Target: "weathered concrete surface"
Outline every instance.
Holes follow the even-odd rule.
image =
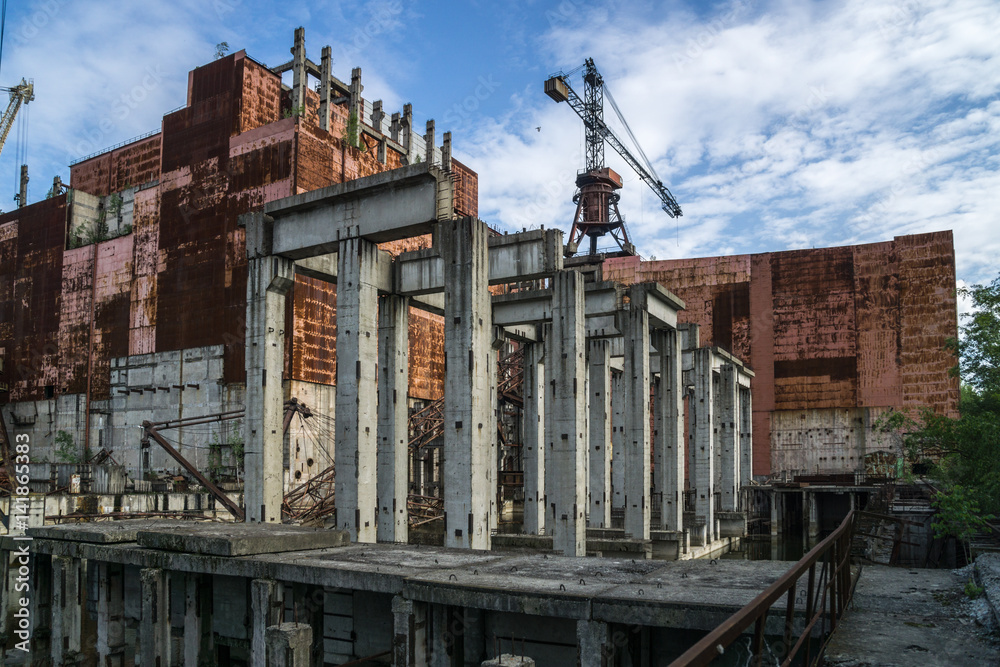
[[[981,555],[976,559],[975,566],[980,584],[985,590],[985,597],[992,611],[994,622],[994,628],[1000,628],[1000,554],[990,553]]]
[[[913,665],[949,667],[967,665],[983,666],[1000,664],[1000,646],[988,642],[963,608],[965,579],[954,571],[925,569],[915,570],[871,565],[863,570],[852,604],[826,650],[826,664],[841,667],[901,667]]]
[[[131,519],[130,520],[54,525],[33,528],[29,529],[29,535],[37,539],[65,540],[77,542],[108,544],[135,542],[138,532],[154,530],[168,533],[175,530],[180,530],[198,525],[186,520],[169,520]],[[213,526],[218,528],[218,524],[200,524]]]
[[[350,543],[346,531],[330,530],[320,530],[288,525],[271,525],[267,531],[255,530],[244,524],[190,523],[165,530],[157,526],[136,532],[136,542],[143,547],[178,552],[230,557],[272,553],[277,553],[342,546]]]

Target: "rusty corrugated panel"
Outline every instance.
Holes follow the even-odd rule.
[[[237,93],[240,99],[239,110],[239,118],[235,131],[237,135],[277,121],[281,119],[281,77],[244,56],[246,54],[236,54],[237,76],[241,78],[242,84]]]
[[[112,157],[111,153],[105,153],[70,167],[70,187],[93,195],[104,196],[110,193]]]
[[[340,143],[339,139],[335,140],[328,132],[309,124],[297,123],[296,160],[295,165],[296,192],[310,191],[341,182],[341,149],[335,145]]]
[[[460,217],[465,216],[478,217],[478,174],[457,160],[452,157],[452,172],[455,178],[455,189],[454,202],[455,214]]]
[[[856,246],[852,247],[855,270],[855,304],[857,324],[857,349],[858,405],[865,407],[902,406],[902,398],[899,368],[900,298],[899,265],[894,241]]]
[[[297,274],[292,297],[293,315],[291,343],[291,379],[330,385],[336,384],[336,357],[335,348],[337,327],[336,310],[336,285]]]
[[[109,192],[99,194],[108,194],[147,183],[159,179],[160,173],[161,134],[157,134],[117,149],[112,152],[109,181]]]
[[[92,310],[94,261],[95,245],[65,251],[63,258],[58,344],[60,353],[59,370],[59,391],[64,394],[85,393],[89,361],[90,321]]]
[[[900,369],[903,405],[907,407],[927,406],[940,413],[956,416],[959,392],[958,380],[947,373],[957,361],[944,347],[946,340],[957,336],[957,307],[955,291],[956,280],[953,237],[950,231],[898,237],[895,241],[900,267]]]
[[[857,356],[854,299],[853,255],[849,247],[775,253],[771,255],[775,370],[775,409],[830,408],[856,405],[857,396],[856,363]]]
[[[436,400],[444,395],[444,326],[442,317],[419,310],[411,308],[409,320],[409,355],[410,397],[423,400]]]
[[[122,236],[96,245],[96,271],[94,321],[94,341],[91,362],[92,381],[91,385],[92,401],[109,398],[110,359],[128,354],[130,297],[133,273],[133,235]]]
[[[749,295],[751,318],[750,345],[750,362],[755,374],[751,384],[753,413],[752,420],[752,466],[754,475],[766,475],[771,473],[771,450],[770,414],[774,407],[774,331],[771,262],[769,254],[751,255],[750,266],[751,275]]]
[[[133,209],[134,281],[131,292],[129,331],[129,348],[128,353],[132,355],[149,354],[156,351],[155,344],[157,313],[158,258],[159,254],[159,186],[136,192]]]
[[[12,261],[0,264],[0,281],[5,287],[0,293],[0,321],[6,322],[0,344],[4,349],[4,384],[10,388],[7,400],[13,401],[44,399],[47,386],[54,392],[59,382],[59,304],[62,281],[62,265],[67,223],[66,195],[60,195],[0,216],[0,226],[3,230],[4,256],[12,256]]]

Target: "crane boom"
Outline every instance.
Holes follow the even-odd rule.
[[[10,94],[10,102],[0,121],[0,151],[1,153],[11,128],[19,110],[22,105],[34,100],[33,83],[22,79],[21,83],[11,88],[7,89]]]
[[[644,167],[604,121],[602,113],[596,113],[596,109],[584,102],[569,84],[565,76],[560,74],[556,76],[561,82],[564,88],[565,100],[581,118],[587,127],[588,147],[588,170],[603,167],[603,150],[600,151],[601,164],[590,164],[591,155],[598,151],[591,149],[592,136],[598,137],[602,142],[606,140],[653,191],[661,201],[663,210],[671,217],[677,217],[682,215],[681,207],[667,188]],[[598,88],[603,86],[603,80],[597,72],[592,59],[587,59],[585,79],[588,89],[592,87]],[[599,96],[588,92],[588,98]]]

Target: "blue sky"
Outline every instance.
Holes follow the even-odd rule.
[[[28,109],[27,152],[32,178],[28,201],[42,199],[56,173],[68,181],[69,161],[157,128],[163,113],[185,104],[187,71],[210,60],[219,41],[272,65],[288,60],[294,27],[305,26],[308,54],[317,63],[322,45],[333,46],[335,74],[349,80],[351,66],[362,66],[366,98],[383,99],[388,113],[412,101],[418,127],[434,117],[438,132],[453,131],[456,156],[480,173],[480,217],[501,228],[571,226],[573,179],[583,164],[583,125],[567,105],[554,103],[542,93],[542,82],[552,72],[572,69],[593,56],[648,157],[682,206],[685,215],[676,222],[660,210],[652,194],[608,148],[608,163],[626,177],[620,207],[641,255],[662,258],[730,254],[882,241],[895,235],[954,229],[960,283],[984,282],[996,277],[1000,247],[1000,6],[995,0],[786,2],[584,2],[580,0],[452,3],[400,0],[367,3],[192,0],[157,3],[40,1],[8,6],[0,85],[14,85],[22,76],[35,78],[36,99]],[[16,125],[0,158],[0,208],[10,210],[17,179]]]

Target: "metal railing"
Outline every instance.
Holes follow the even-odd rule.
[[[783,667],[791,664],[793,659],[804,649],[804,665],[810,665],[821,656],[826,639],[835,629],[852,596],[857,577],[852,577],[850,554],[855,514],[851,511],[837,529],[813,548],[787,572],[752,601],[706,636],[672,663],[670,667],[682,667],[707,665],[717,658],[751,626],[755,626],[751,646],[753,666],[761,666],[765,653],[771,651],[764,642],[766,619],[772,607],[785,597],[783,642],[779,645],[778,659]],[[803,596],[795,594],[798,584],[803,576],[807,577],[803,626],[794,643],[792,638],[796,617],[796,602]],[[813,646],[813,633],[818,633],[819,648]]]

